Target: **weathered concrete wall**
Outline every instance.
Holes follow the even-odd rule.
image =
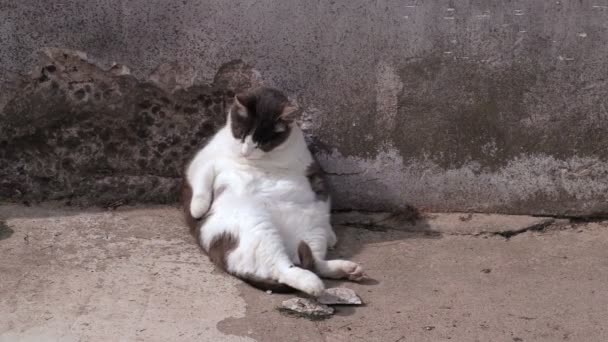
[[[3,177],[0,183],[0,198],[28,200],[65,200],[74,204],[118,205],[130,202],[170,202],[177,201],[180,175],[186,162],[224,123],[226,110],[233,100],[234,92],[251,87],[256,78],[251,68],[238,61],[228,63],[219,70],[212,84],[205,86],[192,86],[182,89],[188,77],[175,77],[183,74],[184,69],[165,64],[155,72],[148,81],[140,81],[131,75],[125,66],[116,65],[108,70],[103,70],[88,61],[86,55],[62,49],[45,49],[44,56],[28,81],[23,82],[18,92],[4,107],[4,113],[0,120],[0,171]]]
[[[186,66],[181,72],[181,83],[211,84],[220,66],[240,58],[258,70],[267,84],[281,88],[294,97],[305,110],[303,122],[324,167],[330,174],[337,208],[394,209],[409,204],[432,210],[464,210],[543,214],[608,214],[608,121],[608,62],[608,4],[595,1],[374,1],[229,1],[206,0],[194,1],[102,0],[93,2],[28,0],[18,2],[0,0],[0,67],[2,115],[7,115],[6,105],[23,89],[22,77],[38,64],[35,50],[49,46],[85,51],[104,69],[115,61],[128,66],[141,83],[162,63],[173,62]],[[24,115],[36,117],[51,115],[41,103]]]

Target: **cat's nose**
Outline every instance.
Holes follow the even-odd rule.
[[[241,156],[245,157],[245,158],[251,155],[255,148],[256,147],[252,144],[246,143],[242,145],[241,150],[240,152]]]

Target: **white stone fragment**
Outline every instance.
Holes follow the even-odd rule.
[[[318,299],[319,303],[333,305],[331,304],[346,305],[361,305],[362,301],[360,297],[353,290],[346,288],[329,288],[324,291]]]

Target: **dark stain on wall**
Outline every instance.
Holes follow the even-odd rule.
[[[75,53],[54,50],[32,78],[4,108],[0,121],[0,199],[29,201],[64,200],[69,204],[108,205],[116,201],[167,203],[177,201],[179,178],[184,164],[225,122],[226,107],[232,102],[235,91],[252,86],[249,77],[251,69],[240,61],[230,62],[221,68],[214,83],[209,85],[194,85],[171,92],[149,81],[141,81],[130,75],[100,68]]]

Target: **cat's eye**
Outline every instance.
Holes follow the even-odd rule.
[[[280,133],[285,132],[287,128],[285,124],[283,123],[279,123],[275,125],[274,130],[276,133]]]
[[[239,116],[243,118],[247,118],[248,116],[247,110],[241,109],[237,109],[236,112],[238,115]]]

